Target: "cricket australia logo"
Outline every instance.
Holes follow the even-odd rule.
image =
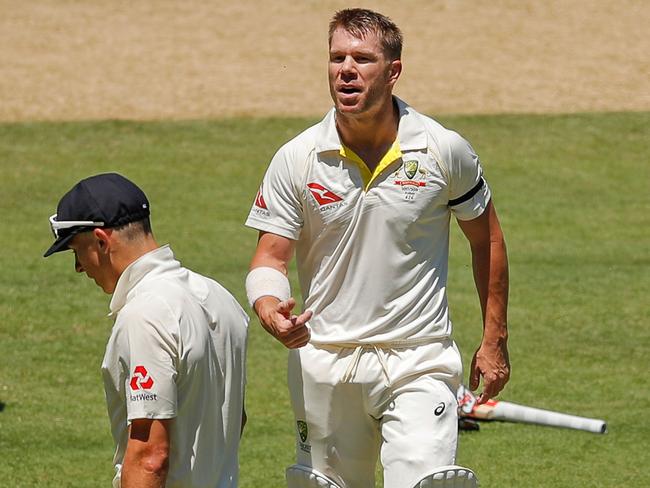
[[[394,184],[401,186],[403,195],[405,200],[414,200],[421,187],[426,187],[426,177],[430,174],[426,169],[422,167],[417,159],[407,159],[409,160],[404,160],[402,164],[393,175],[394,179]]]
[[[404,170],[406,175],[408,179],[412,180],[416,174],[418,169],[419,165],[418,161],[414,160],[409,160],[411,161],[405,161],[404,164]]]
[[[311,453],[311,446],[306,442],[308,437],[308,427],[306,422],[298,419],[297,424],[297,429],[300,439],[299,445],[300,449],[307,453]]]
[[[307,422],[302,421],[298,420],[300,421],[297,421],[297,427],[300,438],[302,442],[306,442],[308,435],[308,427],[306,423]]]
[[[148,390],[152,388],[154,384],[154,380],[149,374],[147,370],[144,366],[139,365],[135,367],[133,374],[130,381],[130,386],[133,391],[142,390]]]

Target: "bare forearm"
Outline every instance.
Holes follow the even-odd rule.
[[[288,274],[288,263],[291,258],[293,246],[287,239],[283,239],[268,233],[261,233],[258,242],[258,247],[251,261],[250,270],[267,267],[277,270],[286,277]],[[258,298],[252,305],[255,312],[261,320],[263,326],[271,333],[267,325],[271,323],[271,319],[268,315],[274,310],[280,301],[279,295],[270,294]],[[247,276],[247,294],[249,284]],[[250,296],[248,300],[253,300]]]
[[[169,464],[169,435],[168,431],[170,420],[137,419],[132,422],[129,432],[129,437],[124,458],[121,475],[121,488],[161,488],[165,486]]]
[[[125,458],[121,476],[121,488],[163,488],[165,485],[168,468],[166,464],[160,468],[148,467],[145,462],[139,462]]]
[[[500,232],[490,240],[490,244],[479,249],[473,249],[473,266],[475,282],[481,305],[484,327],[484,340],[491,341],[501,341],[507,339],[507,313],[509,286],[509,277],[506,245]]]
[[[307,324],[312,315],[311,311],[303,311],[300,315],[296,315],[292,312],[296,304],[295,300],[291,295],[290,285],[286,277],[288,264],[292,259],[295,242],[285,237],[269,233],[261,232],[255,254],[252,260],[246,285],[248,298],[266,331],[268,332],[288,348],[296,348],[304,346],[310,340],[310,331]],[[262,267],[269,267],[274,269],[266,270]]]
[[[470,388],[475,391],[483,377],[484,388],[478,399],[478,403],[483,403],[500,392],[508,381],[510,373],[507,344],[508,333],[507,328],[507,309],[509,284],[507,255],[505,243],[495,209],[490,201],[485,212],[479,217],[473,220],[459,223],[470,244],[472,255],[474,277],[480,300],[483,318],[483,338],[473,357],[470,369]]]
[[[287,275],[288,273],[288,264],[292,258],[294,247],[294,243],[288,239],[271,234],[262,232],[259,237],[258,246],[250,264],[250,269],[261,267],[270,267],[278,270]]]

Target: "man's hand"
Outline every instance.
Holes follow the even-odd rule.
[[[479,387],[481,376],[483,379],[483,390],[477,398],[477,403],[482,404],[486,402],[491,398],[496,396],[503,389],[509,378],[510,374],[510,368],[507,344],[506,339],[495,342],[487,343],[483,341],[479,348],[475,353],[471,362],[470,375],[470,389],[473,391]]]
[[[313,315],[311,311],[306,311],[299,315],[291,314],[296,302],[292,297],[285,301],[281,301],[275,297],[269,296],[265,296],[257,300],[254,305],[255,310],[263,327],[274,337],[288,348],[292,349],[302,347],[308,343],[311,335],[310,331],[306,323],[310,320]]]

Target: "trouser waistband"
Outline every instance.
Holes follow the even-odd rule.
[[[392,383],[388,370],[388,366],[384,357],[385,350],[397,349],[401,349],[451,340],[449,337],[437,338],[421,338],[387,342],[381,343],[356,343],[352,342],[346,343],[336,343],[312,344],[313,347],[328,349],[354,349],[351,360],[341,378],[341,382],[348,383],[354,379],[363,351],[367,350],[375,353],[386,379],[385,386],[390,387]]]

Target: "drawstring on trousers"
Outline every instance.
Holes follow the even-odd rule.
[[[343,343],[315,344],[316,347],[322,347],[330,349],[354,349],[351,360],[341,378],[341,382],[346,383],[351,382],[354,378],[360,362],[361,356],[365,350],[374,352],[377,357],[383,372],[386,379],[385,386],[390,387],[392,383],[388,370],[388,366],[384,354],[393,349],[397,349],[410,348],[443,340],[445,338],[435,338],[426,337],[422,338],[392,341],[384,343]]]
[[[387,364],[383,354],[377,346],[373,344],[367,345],[358,345],[353,352],[351,360],[341,379],[342,383],[348,383],[353,380],[360,362],[361,356],[365,350],[373,351],[377,357],[383,372],[386,379],[385,386],[390,387],[392,383],[390,377]]]

